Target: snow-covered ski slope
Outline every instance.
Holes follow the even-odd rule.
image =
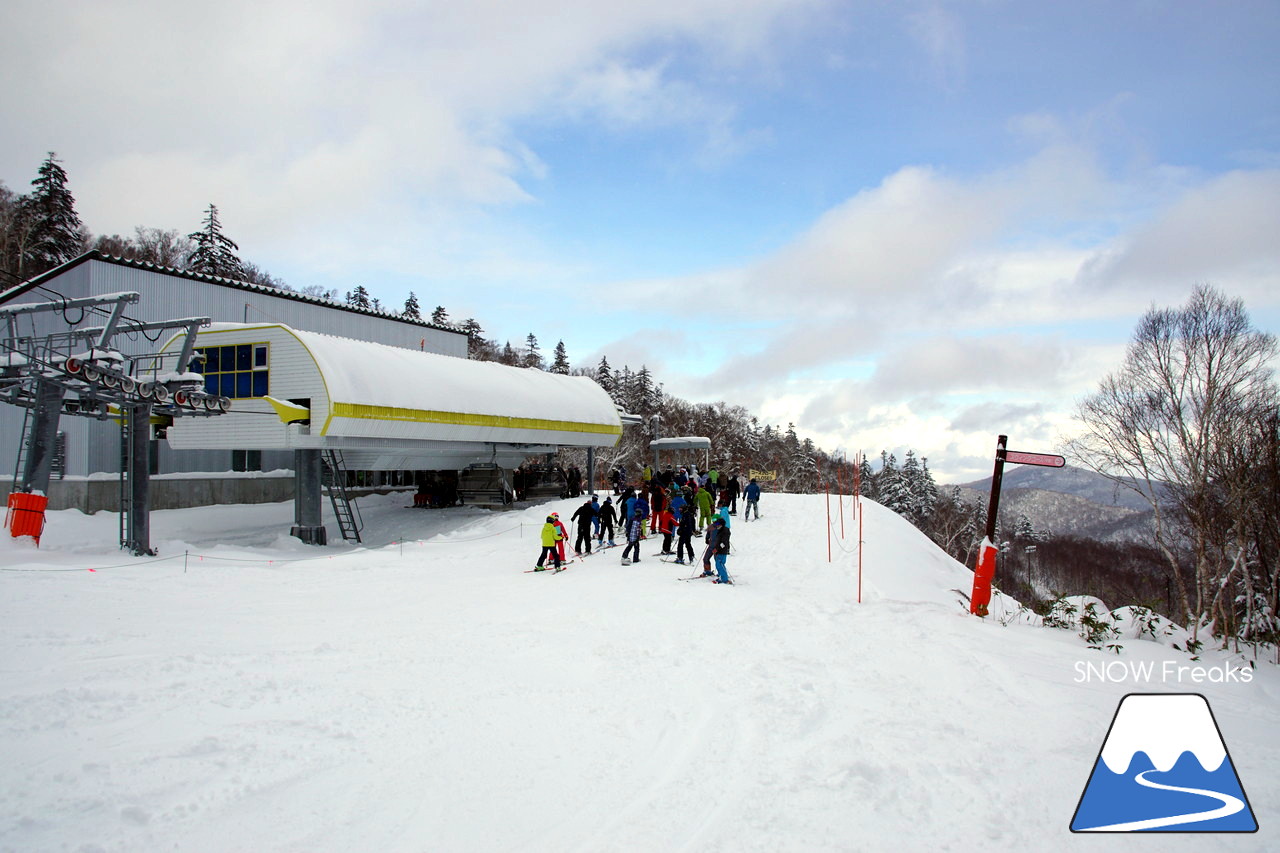
[[[641,563],[622,567],[619,548],[575,563],[562,573],[523,573],[537,560],[540,522],[552,507],[567,521],[578,500],[503,513],[472,509],[413,511],[405,495],[362,499],[367,547],[308,548],[287,537],[291,504],[156,512],[151,524],[161,560],[133,559],[115,549],[116,516],[51,512],[41,549],[4,538],[0,547],[0,841],[5,851],[870,851],[1139,849],[1128,836],[1072,836],[1069,824],[1121,696],[1130,692],[1200,692],[1208,698],[1261,829],[1248,836],[1165,835],[1142,850],[1280,850],[1280,676],[1266,664],[1248,684],[1158,680],[1163,665],[1218,666],[1226,657],[1207,652],[1198,664],[1164,645],[1127,639],[1120,657],[1089,649],[1071,632],[972,618],[956,601],[972,577],[893,513],[866,502],[863,603],[855,602],[854,522],[845,503],[845,539],[827,560],[824,496],[766,495],[761,521],[733,523],[735,587],[676,581],[687,569],[657,560],[657,540],[645,541]],[[1156,681],[1079,682],[1079,662],[1155,663]]]

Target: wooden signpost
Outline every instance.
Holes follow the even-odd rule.
[[[985,537],[979,548],[970,603],[970,612],[979,616],[987,616],[991,593],[991,585],[995,574],[997,547],[994,542],[996,531],[997,517],[1004,465],[1008,463],[1060,468],[1065,466],[1065,458],[1058,455],[1012,451],[1007,451],[1007,437],[1001,434],[998,438],[987,518]]]

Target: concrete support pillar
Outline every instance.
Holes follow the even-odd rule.
[[[586,475],[587,481],[587,494],[589,495],[596,492],[595,467],[595,447],[587,447]]]
[[[294,451],[295,521],[290,534],[308,544],[327,545],[327,533],[322,521],[322,466],[321,451],[313,449],[299,449]]]

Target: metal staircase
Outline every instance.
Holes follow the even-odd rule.
[[[363,525],[359,510],[347,489],[347,472],[344,466],[342,452],[334,450],[325,450],[322,454],[322,484],[329,496],[340,531],[345,541],[361,542],[360,531]]]

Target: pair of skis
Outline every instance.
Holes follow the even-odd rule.
[[[524,573],[543,572],[559,573],[559,572],[564,570],[576,560],[573,559],[562,561],[558,568],[553,565],[549,565],[542,567],[538,567],[533,569],[525,570]]]
[[[681,577],[677,579],[686,582],[690,582],[704,580],[708,580],[714,583],[725,583],[718,580],[718,575],[712,573],[711,575],[701,574],[690,577]],[[739,582],[731,577],[727,583],[730,585],[738,585]]]
[[[562,571],[574,562],[584,560],[594,554],[620,546],[614,545],[609,545],[597,548],[585,554],[580,554],[568,559],[562,561],[559,569],[550,565],[540,568],[524,570],[524,573],[531,573],[541,571],[549,571],[556,573]]]
[[[709,573],[711,574],[701,573],[688,577],[681,577],[677,580],[688,582],[703,580],[713,580],[718,578],[718,574],[714,572]],[[696,567],[697,563],[677,563],[673,560],[663,560],[661,562],[682,565],[692,565]],[[737,583],[731,576],[729,584],[735,584]]]

